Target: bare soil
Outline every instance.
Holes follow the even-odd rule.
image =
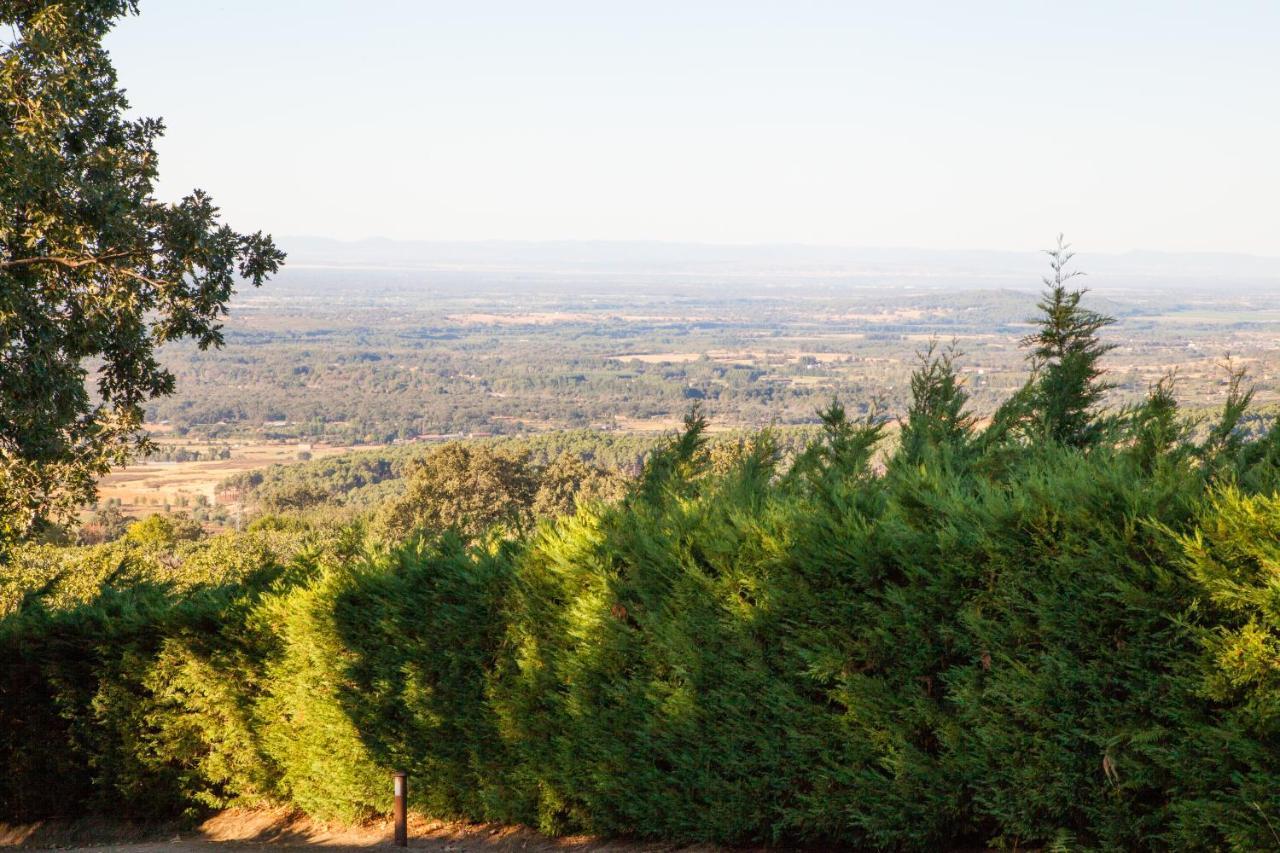
[[[392,825],[388,819],[357,826],[333,825],[317,822],[287,810],[227,810],[193,826],[176,823],[131,823],[95,818],[47,821],[20,825],[0,823],[0,847],[109,851],[124,853],[178,853],[182,851],[274,851],[320,847],[328,851],[350,851],[392,847]],[[686,845],[605,840],[585,836],[550,838],[524,827],[439,822],[411,815],[409,829],[409,846],[414,849],[455,853],[564,853],[716,853],[726,848],[706,845]],[[779,853],[780,848],[769,848],[770,853]]]

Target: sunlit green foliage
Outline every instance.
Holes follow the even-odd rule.
[[[144,403],[174,391],[174,377],[156,358],[157,346],[189,338],[202,349],[222,343],[220,322],[238,279],[258,285],[279,268],[284,256],[265,234],[241,235],[219,221],[219,212],[207,195],[197,190],[174,205],[160,202],[152,193],[157,176],[156,140],[164,130],[160,120],[132,118],[102,39],[118,18],[136,10],[136,0],[0,0],[0,22],[6,35],[0,45],[0,543],[29,536],[49,520],[62,521],[94,496],[96,477],[150,445],[141,428]],[[86,361],[99,361],[90,391]]]
[[[411,465],[405,494],[389,502],[379,511],[376,524],[389,538],[402,538],[416,529],[441,530],[455,525],[473,536],[500,524],[518,530],[529,522],[528,511],[537,489],[536,480],[519,458],[483,447],[472,447],[458,442],[439,447]]]
[[[922,359],[901,440],[885,459],[883,419],[828,406],[819,438],[789,456],[768,431],[716,453],[699,414],[656,452],[621,500],[576,499],[572,513],[514,528],[427,533],[390,545],[275,518],[239,535],[185,543],[157,523],[110,545],[71,551],[101,566],[80,589],[63,572],[13,598],[0,637],[0,812],[32,818],[58,808],[36,780],[57,771],[89,807],[152,813],[261,801],[288,803],[318,816],[357,819],[389,808],[391,769],[410,772],[412,806],[435,816],[532,823],[550,832],[582,831],[691,841],[796,841],[898,851],[977,847],[1154,850],[1275,849],[1280,818],[1280,671],[1278,429],[1246,431],[1242,382],[1229,382],[1220,418],[1197,430],[1179,414],[1169,381],[1156,384],[1143,406],[1103,413],[1089,390],[1103,380],[1083,355],[1067,377],[1034,352],[1036,372],[1000,418],[982,429],[969,414],[949,353]],[[1069,295],[1045,300],[1045,328],[1101,327]],[[1069,352],[1101,353],[1085,332]]]

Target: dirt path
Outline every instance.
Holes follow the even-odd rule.
[[[283,851],[320,847],[327,853],[385,848],[394,850],[390,822],[382,821],[356,827],[327,825],[281,810],[227,810],[194,827],[177,824],[134,824],[98,819],[52,821],[23,825],[0,825],[0,847],[13,847],[133,853],[180,853],[186,851],[229,853],[233,851]],[[714,853],[725,849],[713,846],[608,841],[587,837],[549,838],[526,828],[490,825],[449,824],[412,817],[409,825],[410,849],[457,853]],[[780,853],[780,848],[770,848],[770,853]]]

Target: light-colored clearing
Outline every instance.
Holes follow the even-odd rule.
[[[311,453],[314,459],[348,452],[354,447],[263,442],[259,443],[234,443],[230,445],[231,458],[224,460],[177,462],[140,461],[112,472],[99,481],[99,500],[118,499],[121,503],[121,511],[127,516],[142,517],[161,511],[167,503],[172,508],[194,505],[197,496],[202,496],[212,504],[216,500],[215,489],[218,483],[235,474],[267,467],[273,464],[286,464],[299,461],[299,454],[304,451]],[[179,441],[165,444],[174,447],[189,447],[203,450],[207,444],[195,441],[184,443]]]
[[[825,363],[842,361],[852,357],[852,353],[836,352],[824,352],[804,350],[733,350],[711,349],[703,352],[643,353],[625,353],[615,354],[605,357],[614,361],[653,364],[679,364],[695,362],[705,357],[716,362],[746,365],[755,365],[762,362],[796,362],[806,358]]]

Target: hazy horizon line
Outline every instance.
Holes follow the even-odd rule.
[[[974,254],[1037,255],[1046,253],[1051,246],[1023,249],[988,247],[948,248],[918,244],[906,245],[789,241],[785,240],[741,242],[705,240],[684,240],[641,238],[529,238],[495,237],[458,239],[412,238],[371,235],[351,238],[309,233],[277,235],[276,240],[287,250],[289,241],[315,241],[347,246],[375,243],[430,247],[539,246],[548,247],[572,245],[588,246],[679,247],[717,249],[798,249],[876,252],[913,252],[943,254]],[[1133,247],[1122,250],[1092,250],[1076,242],[1068,241],[1069,249],[1078,256],[1107,257],[1121,257],[1131,255],[1251,259],[1280,262],[1280,255],[1238,251],[1195,249],[1179,250]]]

